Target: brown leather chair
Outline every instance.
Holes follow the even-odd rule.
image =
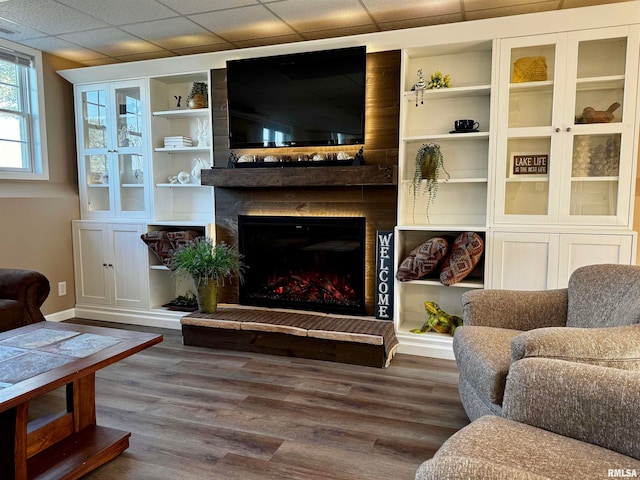
[[[0,268],[0,331],[5,331],[45,320],[40,308],[50,293],[50,285],[48,279],[39,272],[28,270]]]

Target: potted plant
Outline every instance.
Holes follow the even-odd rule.
[[[187,105],[189,109],[206,108],[208,107],[208,90],[207,83],[203,82],[194,82],[190,91],[187,97]]]
[[[226,279],[238,274],[242,281],[242,275],[245,267],[240,254],[233,248],[224,242],[216,243],[209,237],[199,237],[180,246],[172,253],[171,268],[176,274],[186,274],[192,277],[195,285],[199,311],[203,313],[214,313],[217,309],[218,285]]]
[[[439,144],[429,143],[421,146],[417,152],[415,162],[415,170],[413,182],[411,187],[414,194],[414,214],[417,194],[427,194],[427,200],[426,211],[427,221],[429,221],[429,209],[430,205],[435,199],[437,193],[440,168],[446,175],[446,181],[450,176],[444,166],[444,158]]]

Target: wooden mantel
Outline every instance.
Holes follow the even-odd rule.
[[[397,166],[359,165],[357,166],[296,167],[248,168],[214,168],[201,171],[201,181],[202,185],[231,188],[267,188],[290,187],[303,187],[378,186],[386,186],[397,185]]]

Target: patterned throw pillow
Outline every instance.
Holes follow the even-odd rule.
[[[149,232],[140,236],[142,240],[165,266],[171,268],[171,260],[173,251],[180,246],[203,235],[196,231],[165,231],[159,230]]]
[[[484,248],[484,243],[482,238],[477,234],[473,232],[465,232],[458,236],[451,247],[449,256],[445,260],[440,271],[440,280],[442,284],[449,286],[459,282],[472,272],[482,256]]]
[[[152,231],[141,235],[141,239],[164,265],[170,267],[171,255],[173,248],[171,243],[167,236],[169,232],[165,231]]]
[[[415,280],[422,278],[432,272],[437,267],[439,262],[446,256],[448,249],[448,244],[447,240],[441,237],[433,237],[415,248],[410,253],[402,262],[397,271],[396,278],[401,281]]]

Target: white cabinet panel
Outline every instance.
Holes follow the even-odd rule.
[[[558,279],[559,287],[563,288],[567,286],[571,273],[578,268],[586,265],[599,264],[635,264],[632,257],[635,234],[623,235],[595,235],[573,234],[560,235],[559,248],[559,260]]]
[[[544,233],[519,233],[497,232],[493,234],[492,281],[491,288],[502,289],[529,290],[541,290],[557,288],[558,236]]]
[[[522,232],[493,232],[492,274],[491,289],[542,290],[566,287],[571,273],[578,268],[585,265],[609,263],[614,264],[634,264],[633,254],[636,237],[634,233],[623,234],[542,233]]]
[[[143,224],[110,224],[78,221],[73,223],[73,233],[77,295],[76,302],[81,305],[101,305],[143,309],[148,307],[148,284],[146,247],[139,237],[143,232]]]

